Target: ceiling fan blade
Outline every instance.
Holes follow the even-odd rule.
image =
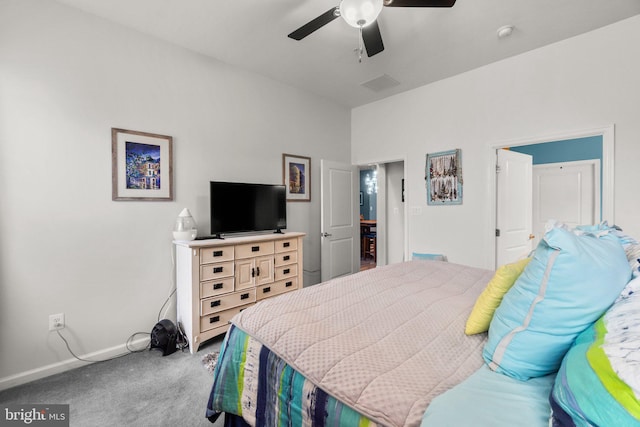
[[[389,7],[451,7],[455,4],[456,0],[384,0],[384,6]]]
[[[335,13],[338,8],[339,7],[335,7],[321,15],[299,28],[288,35],[288,37],[296,40],[300,40],[337,18],[339,15]]]
[[[365,47],[367,52],[367,56],[371,57],[383,51],[384,47],[381,35],[377,21],[372,22],[374,23],[362,28],[362,36]]]

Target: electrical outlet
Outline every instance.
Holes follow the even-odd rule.
[[[53,331],[63,329],[65,326],[65,322],[64,313],[59,313],[57,314],[53,314],[49,316],[49,331]]]

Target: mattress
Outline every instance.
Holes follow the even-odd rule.
[[[240,415],[251,425],[353,425],[354,419],[360,420],[354,425],[417,426],[432,399],[467,378],[483,364],[481,353],[486,334],[467,336],[463,332],[466,319],[476,299],[493,275],[491,271],[446,262],[421,260],[390,265],[337,279],[263,301],[237,315],[223,345],[207,410],[208,418],[223,411]]]

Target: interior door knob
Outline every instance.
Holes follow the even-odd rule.
[[[331,237],[332,235],[332,234],[324,232],[322,233],[322,237]]]
[[[535,237],[535,235],[534,234],[530,234],[529,236],[529,240],[533,240]]]

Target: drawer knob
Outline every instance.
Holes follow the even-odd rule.
[[[222,250],[218,250],[213,252],[213,257],[219,257],[223,255],[223,251]]]
[[[283,274],[288,274],[290,273],[290,269],[285,269],[284,271],[283,269]]]
[[[260,246],[254,246],[251,248],[252,252],[256,252],[260,251]]]
[[[286,248],[290,246],[290,242],[284,242],[283,244],[283,248],[284,247]]]
[[[285,287],[291,287],[293,283],[291,282],[293,281],[289,281],[285,283]]]
[[[215,323],[219,321],[220,321],[220,317],[218,316],[214,316],[209,318],[210,323]]]
[[[269,293],[271,291],[270,287],[267,287],[263,288],[263,293]]]
[[[223,267],[214,267],[213,269],[213,273],[222,273],[223,271]]]
[[[217,283],[213,285],[213,289],[215,290],[222,289],[223,287],[223,283]]]
[[[283,260],[286,261],[290,260],[290,256],[288,255],[286,256],[285,257],[284,255]]]
[[[247,293],[241,295],[241,300],[244,300],[249,298],[249,294]]]
[[[221,302],[220,300],[215,300],[210,303],[210,305],[212,308],[218,306],[220,306]]]

